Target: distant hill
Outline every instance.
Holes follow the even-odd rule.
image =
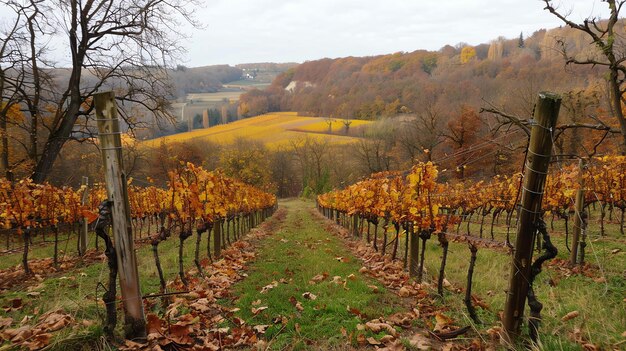
[[[234,67],[229,65],[216,65],[196,67],[187,67],[181,64],[168,72],[174,86],[174,97],[183,97],[188,94],[197,93],[212,93],[224,90],[224,85],[229,83],[245,81],[248,85],[261,84],[268,85],[280,74],[298,65],[294,63],[250,63],[248,64],[238,65]],[[56,68],[50,70],[52,77],[60,82],[68,80],[72,70],[65,68]],[[87,71],[83,73],[83,80],[88,83],[98,81],[91,73]],[[248,72],[254,72],[255,77],[250,79],[246,79],[245,74]]]
[[[400,52],[388,55],[315,60],[306,62],[277,76],[270,86],[263,90],[253,90],[240,97],[242,115],[253,115],[274,111],[296,111],[304,115],[315,115],[365,119],[370,119],[402,113],[419,113],[427,106],[443,113],[456,113],[462,105],[477,109],[487,103],[493,103],[515,113],[527,115],[531,113],[536,93],[541,90],[551,90],[564,93],[582,90],[602,91],[603,78],[601,69],[571,65],[566,68],[560,52],[562,42],[570,55],[594,55],[596,49],[582,33],[568,28],[556,28],[549,30],[541,29],[531,35],[510,39],[500,37],[489,43],[473,46],[461,43],[454,46],[447,45],[437,51],[418,50],[413,52]],[[624,25],[616,26],[623,35]]]
[[[268,85],[280,74],[297,65],[294,63],[250,63],[233,66],[227,65],[218,65],[195,67],[190,68],[183,66],[179,66],[174,70],[169,73],[176,88],[178,98],[191,93],[214,93],[234,86],[239,89],[242,86]]]

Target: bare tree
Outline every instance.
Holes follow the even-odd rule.
[[[392,164],[392,156],[390,155],[389,140],[378,137],[377,137],[359,139],[354,145],[354,153],[359,165],[365,168],[362,170],[366,173],[376,173],[391,170]]]
[[[363,168],[361,171],[366,174],[388,171],[397,166],[394,161],[395,156],[396,140],[398,133],[398,129],[394,124],[394,120],[381,120],[370,126],[363,137],[353,144],[353,149],[354,158],[358,161],[358,165]]]
[[[327,139],[316,138],[312,137],[307,137],[300,140],[290,140],[290,148],[295,154],[301,170],[303,186],[312,188],[313,192],[320,193],[326,191],[328,186],[328,180],[329,168],[327,164],[327,159],[329,156],[330,145]]]
[[[37,162],[39,137],[40,136],[41,106],[50,102],[45,100],[53,88],[51,78],[45,69],[50,67],[44,58],[47,51],[47,43],[40,43],[41,39],[54,34],[53,27],[49,25],[43,13],[49,13],[50,9],[44,0],[14,1],[1,1],[0,4],[11,9],[20,28],[14,41],[15,55],[5,62],[11,64],[12,68],[8,75],[4,76],[2,80],[12,93],[15,98],[13,102],[19,105],[24,117],[20,119],[8,120],[9,124],[17,130],[10,136],[14,144],[22,146],[27,157],[18,162],[29,160],[29,169]],[[11,169],[17,165],[11,165]]]
[[[608,79],[612,111],[619,124],[623,140],[621,144],[621,153],[626,155],[626,120],[622,109],[626,101],[623,96],[626,91],[625,85],[626,77],[626,67],[624,63],[626,59],[626,42],[624,37],[617,32],[620,12],[626,0],[604,0],[610,11],[610,16],[606,21],[593,17],[587,18],[581,23],[576,23],[570,20],[567,14],[559,11],[552,0],[544,0],[546,10],[553,14],[567,25],[588,35],[597,49],[596,53],[581,57],[573,55],[568,52],[564,41],[560,41],[561,51],[566,60],[566,64],[574,64],[598,66],[605,67],[608,71]]]
[[[40,182],[46,179],[63,145],[69,140],[87,140],[94,134],[91,95],[99,90],[114,90],[121,107],[120,114],[130,129],[146,123],[129,114],[130,108],[139,106],[155,115],[157,121],[174,120],[168,110],[168,100],[173,90],[168,77],[167,69],[174,66],[183,49],[180,45],[182,36],[180,30],[182,22],[198,25],[191,16],[196,0],[133,0],[129,1],[109,0],[30,0],[27,11],[19,7],[15,1],[2,1],[4,7],[12,9],[26,24],[21,31],[29,44],[27,54],[29,63],[27,68],[16,67],[15,76],[20,76],[20,70],[28,69],[31,73],[24,82],[28,87],[16,86],[14,90],[22,90],[28,98],[22,100],[29,114],[31,142],[29,155],[36,163],[32,176],[33,180]],[[67,57],[72,64],[65,75],[59,74],[55,80],[56,85],[48,91],[41,84],[38,67],[45,59],[38,51],[35,38],[45,43],[53,37],[51,27],[59,31],[55,34],[66,39]],[[47,123],[39,127],[37,120],[42,122],[40,100],[45,95],[53,109],[48,109]],[[43,128],[47,137],[43,148],[39,151],[37,137],[39,128]],[[60,68],[57,73],[66,73]],[[40,10],[45,7],[45,14]]]
[[[19,99],[17,91],[11,87],[16,80],[12,74],[22,62],[23,58],[21,54],[20,47],[21,35],[20,30],[24,23],[23,13],[16,11],[13,21],[6,28],[2,28],[0,35],[0,135],[0,148],[3,150],[0,158],[0,166],[8,177],[11,168],[9,162],[9,137],[8,126],[11,112],[15,105],[19,104]]]
[[[433,150],[443,142],[444,116],[432,100],[425,103],[420,111],[416,113],[415,118],[402,122],[401,128],[399,128],[397,137],[398,143],[404,154],[409,158],[411,162],[415,161],[419,155],[424,155],[427,161],[432,161]]]

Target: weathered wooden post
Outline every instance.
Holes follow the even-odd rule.
[[[87,249],[88,233],[88,218],[83,218],[80,232],[79,241],[79,253],[82,257],[84,255]],[[88,177],[82,176],[81,186],[83,187],[83,191],[81,199],[81,205],[85,206],[88,200],[89,188],[89,184]]]
[[[518,224],[514,255],[511,266],[511,270],[503,321],[505,332],[504,336],[510,344],[519,336],[527,296],[529,289],[529,281],[533,248],[537,233],[537,225],[541,217],[541,206],[545,182],[552,149],[552,135],[558,115],[561,101],[561,97],[555,93],[543,92],[539,94],[535,110],[535,121],[533,122],[524,177],[523,190],[521,200],[520,216]]]
[[[579,159],[579,169],[578,182],[579,188],[576,193],[575,207],[574,230],[572,240],[572,246],[570,256],[570,262],[573,266],[579,261],[578,257],[579,243],[582,231],[584,230],[583,212],[584,206],[584,185],[583,174],[585,163],[583,159]]]
[[[125,338],[130,339],[146,339],[146,324],[139,281],[136,257],[133,240],[127,189],[127,179],[123,169],[121,135],[114,92],[104,92],[94,94],[95,105],[100,147],[105,168],[105,179],[108,198],[112,203],[112,227],[116,250],[119,273],[119,281],[125,315]]]

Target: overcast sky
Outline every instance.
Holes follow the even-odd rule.
[[[190,37],[185,65],[194,66],[256,62],[300,62],[327,57],[364,56],[391,53],[401,51],[410,52],[418,49],[437,50],[447,44],[453,45],[463,42],[473,45],[485,43],[500,36],[515,39],[522,31],[526,37],[538,29],[557,27],[562,23],[543,9],[543,2],[539,0],[205,0],[203,7],[196,11],[197,18],[207,27],[200,30],[186,30]],[[606,5],[598,0],[556,0],[561,9],[571,13],[571,18],[578,21],[592,14],[607,18]]]

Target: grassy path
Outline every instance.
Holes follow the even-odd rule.
[[[359,273],[361,265],[348,251],[340,240],[323,229],[318,218],[311,215],[311,203],[295,199],[280,204],[289,211],[285,221],[276,233],[259,244],[257,258],[248,271],[248,277],[233,287],[233,299],[223,302],[230,307],[237,308],[236,316],[253,325],[269,325],[264,336],[272,349],[350,349],[357,345],[357,336],[366,332],[357,330],[357,325],[364,322],[356,314],[360,314],[366,320],[390,314],[400,307],[400,299],[377,282]]]

